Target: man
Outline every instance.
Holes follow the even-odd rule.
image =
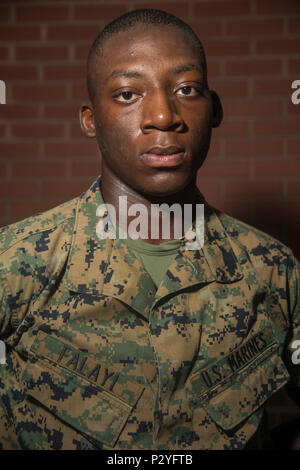
[[[87,136],[96,137],[102,157],[102,174],[88,190],[79,197],[47,212],[5,228],[0,232],[1,250],[0,260],[1,338],[6,342],[6,366],[1,366],[0,442],[3,449],[227,449],[262,448],[270,446],[265,426],[264,405],[269,398],[290,381],[295,388],[300,385],[299,366],[292,363],[292,352],[300,332],[299,267],[291,251],[273,238],[210,207],[196,188],[196,175],[207,154],[212,128],[221,124],[222,110],[217,94],[208,89],[205,59],[201,43],[189,27],[179,19],[158,10],[139,10],[122,16],[107,26],[93,44],[88,61],[88,83],[90,102],[81,109],[81,126]],[[174,237],[175,217],[171,218],[170,235],[160,229],[155,237],[151,230],[153,204],[192,206],[195,217],[198,205],[205,204],[204,245],[189,250],[191,239],[186,231],[180,236]],[[130,210],[138,203],[147,210],[139,229],[146,229],[146,240],[120,236],[128,233],[133,214]],[[109,208],[115,208],[115,238],[106,236]],[[122,197],[126,197],[128,217],[124,218]],[[198,225],[194,216],[193,229]]]

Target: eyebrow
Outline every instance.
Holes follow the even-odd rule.
[[[174,75],[189,71],[196,70],[202,72],[203,72],[203,69],[201,65],[194,63],[187,63],[189,64],[185,64],[177,66],[172,69],[171,68],[171,73],[175,74]]]
[[[140,79],[145,77],[146,76],[142,73],[137,71],[132,70],[120,69],[116,69],[108,75],[105,80],[105,83],[112,79],[117,77],[134,78]],[[199,70],[197,71],[203,72],[203,69],[201,65],[194,63],[189,63],[185,64],[179,65],[169,70],[174,75],[178,75],[178,74],[194,70]]]
[[[118,69],[114,71],[106,77],[105,82],[105,83],[111,79],[114,78],[121,76],[121,77],[132,78],[142,78],[145,76],[141,73],[136,71],[131,71],[123,69]]]

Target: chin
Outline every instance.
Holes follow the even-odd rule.
[[[194,183],[194,178],[189,177],[189,178],[182,179],[173,181],[173,182],[166,178],[162,178],[161,181],[157,181],[150,184],[143,188],[140,188],[140,190],[144,195],[153,197],[157,197],[162,198],[171,196],[182,191],[189,186]]]

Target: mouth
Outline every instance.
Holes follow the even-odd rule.
[[[168,146],[164,147],[160,146],[155,146],[145,152],[141,156],[141,158],[146,165],[148,166],[157,168],[162,167],[175,167],[179,166],[183,162],[185,155],[185,149],[175,146]]]

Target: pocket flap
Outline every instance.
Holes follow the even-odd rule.
[[[80,433],[89,440],[97,447],[102,448],[103,444],[113,447],[117,441],[133,408],[144,390],[143,386],[135,382],[129,382],[127,377],[113,371],[109,371],[94,358],[85,351],[76,350],[70,345],[58,338],[39,331],[31,347],[28,361],[22,375],[22,380],[26,388],[26,394],[40,403],[62,421]]]
[[[226,388],[221,391],[208,400],[203,402],[203,406],[212,419],[224,430],[229,430],[234,428],[245,420],[263,405],[270,397],[287,383],[290,377],[284,364],[280,357],[275,354],[273,354],[254,367],[249,367],[229,380]]]
[[[22,379],[26,383],[27,389],[27,394],[35,399],[64,422],[79,432],[88,439],[91,437],[94,444],[101,448],[103,443],[113,447],[117,440],[126,422],[131,411],[132,407],[111,395],[99,387],[92,384],[84,379],[73,374],[66,370],[61,370],[59,374],[54,367],[39,359],[36,363],[28,363],[28,366],[23,374]]]
[[[205,369],[198,370],[192,380],[192,390],[191,405],[202,406],[213,420],[224,430],[232,429],[247,418],[265,403],[265,401],[269,398],[289,381],[290,377],[286,367],[279,354],[279,345],[274,335],[261,331],[252,336],[237,348],[213,363]]]

